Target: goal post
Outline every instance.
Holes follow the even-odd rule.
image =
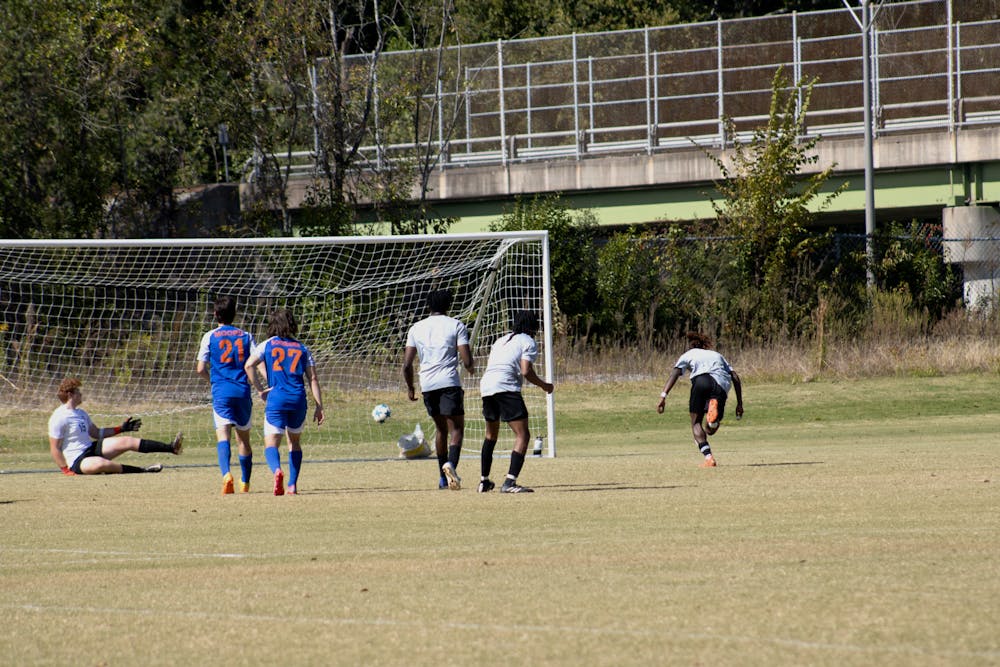
[[[406,333],[413,323],[427,316],[426,295],[434,289],[451,288],[455,298],[450,315],[465,322],[470,331],[477,375],[461,374],[466,397],[466,449],[478,451],[484,432],[480,411],[479,381],[493,340],[510,329],[512,312],[523,309],[536,311],[543,322],[536,367],[553,379],[551,287],[547,231],[431,235],[230,239],[86,240],[80,241],[4,240],[0,248],[0,411],[38,411],[37,426],[27,440],[44,442],[46,416],[57,406],[56,387],[64,377],[79,377],[83,383],[84,405],[98,425],[111,425],[131,414],[144,416],[143,435],[164,438],[181,429],[189,446],[215,446],[209,385],[194,372],[201,335],[215,327],[213,301],[225,294],[237,298],[236,325],[249,331],[259,343],[266,338],[268,314],[279,306],[291,308],[299,322],[299,337],[315,355],[328,420],[320,429],[308,424],[304,445],[307,455],[337,459],[396,457],[396,440],[421,425],[429,440],[434,428],[420,401],[408,401],[401,372]],[[524,389],[532,434],[545,436],[548,456],[555,456],[554,397],[528,385]],[[254,446],[260,448],[264,406],[254,397]],[[392,406],[392,417],[382,425],[371,418],[371,408],[380,402]],[[502,429],[498,451],[513,446],[509,429]]]

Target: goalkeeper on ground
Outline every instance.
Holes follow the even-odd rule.
[[[125,452],[132,451],[143,453],[162,452],[177,455],[182,452],[182,434],[178,433],[171,444],[118,434],[140,430],[141,419],[128,418],[120,426],[99,428],[92,422],[88,413],[78,407],[83,401],[80,379],[68,378],[62,381],[58,389],[57,395],[62,404],[51,415],[48,426],[51,456],[64,475],[161,472],[162,468],[160,464],[143,467],[121,464],[113,460]]]

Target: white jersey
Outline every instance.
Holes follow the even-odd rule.
[[[481,396],[489,396],[503,392],[521,392],[523,380],[520,363],[522,359],[534,363],[538,355],[538,349],[535,341],[531,336],[522,333],[514,335],[504,334],[492,345],[486,368],[480,381]]]
[[[692,379],[703,374],[709,374],[716,380],[723,391],[728,393],[732,383],[732,368],[726,359],[717,351],[698,348],[692,348],[685,352],[676,362],[675,367],[683,371],[688,370]]]
[[[458,346],[470,344],[467,328],[461,321],[445,315],[432,315],[412,325],[408,332],[406,342],[406,347],[414,347],[417,351],[420,363],[419,374],[421,390],[425,392],[450,387],[460,386]]]
[[[93,424],[87,412],[79,408],[72,408],[67,404],[63,404],[52,413],[48,426],[49,437],[61,439],[61,448],[68,465],[72,466],[76,459],[91,445],[93,441],[90,435],[90,428]]]

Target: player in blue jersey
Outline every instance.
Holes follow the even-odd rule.
[[[252,468],[252,451],[250,443],[251,413],[252,408],[251,391],[245,368],[245,364],[255,343],[253,335],[232,325],[236,312],[236,300],[229,296],[222,296],[214,303],[214,314],[219,326],[205,334],[201,341],[197,359],[197,374],[211,383],[214,425],[216,429],[218,462],[223,478],[222,494],[234,494],[234,480],[230,470],[232,430],[235,426],[238,443],[238,456],[241,472],[240,491],[246,494],[249,490]]]
[[[245,366],[249,378],[265,403],[265,457],[274,477],[274,495],[285,495],[284,480],[278,448],[283,434],[287,433],[289,442],[289,467],[288,494],[297,494],[297,482],[302,463],[301,436],[307,413],[307,401],[305,385],[308,381],[315,403],[314,421],[320,426],[324,420],[323,400],[313,357],[305,345],[296,339],[298,327],[292,311],[281,307],[270,315],[267,340],[254,347]],[[265,367],[268,387],[263,386],[256,367],[262,363]]]

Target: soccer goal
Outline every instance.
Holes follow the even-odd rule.
[[[328,420],[322,427],[308,426],[303,442],[308,455],[335,458],[394,457],[397,440],[421,425],[429,440],[434,428],[421,402],[407,400],[401,369],[406,333],[411,324],[427,315],[425,296],[434,289],[450,288],[456,297],[450,314],[468,324],[479,374],[483,369],[493,340],[509,330],[514,310],[535,310],[543,320],[537,369],[553,379],[551,295],[547,231],[403,236],[209,240],[4,241],[0,249],[0,350],[0,411],[39,411],[32,440],[45,442],[46,416],[59,404],[54,391],[64,377],[79,377],[83,383],[84,405],[98,425],[113,425],[130,415],[142,415],[144,436],[165,438],[182,429],[189,446],[215,446],[209,387],[195,372],[200,337],[215,326],[212,303],[222,294],[238,300],[236,325],[251,332],[259,342],[265,339],[269,312],[278,307],[291,307],[300,324],[299,337],[315,355]],[[530,412],[532,437],[545,437],[545,454],[555,456],[554,400],[529,384],[523,393]],[[478,378],[463,374],[467,415],[466,448],[478,451],[483,435]],[[261,447],[263,405],[254,398],[255,447]],[[383,424],[371,419],[373,405],[389,404],[393,416]],[[498,450],[512,447],[509,429],[503,429]]]

